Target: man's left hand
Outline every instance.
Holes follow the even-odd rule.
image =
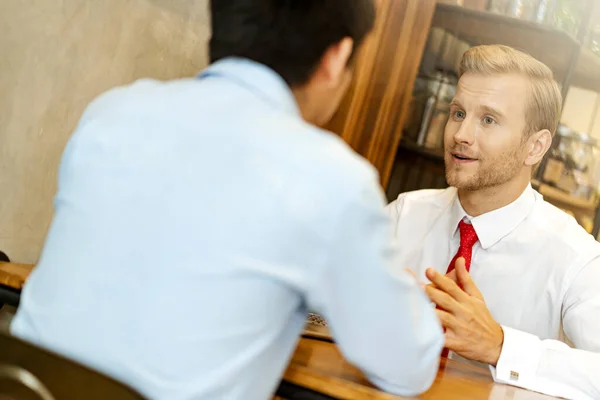
[[[433,283],[426,286],[425,291],[431,300],[438,305],[436,311],[441,322],[445,329],[445,347],[468,359],[483,362],[495,366],[500,356],[504,338],[502,327],[494,320],[485,303],[481,293],[474,283],[465,266],[464,258],[460,258],[456,261],[455,270],[446,276],[439,273],[430,267],[426,272],[426,276]]]

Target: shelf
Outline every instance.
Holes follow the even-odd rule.
[[[489,44],[503,44],[527,52],[550,67],[553,71],[557,80],[562,81],[567,76],[569,60],[576,56],[580,48],[579,42],[566,33],[548,26],[507,16],[484,11],[473,10],[459,6],[438,3],[431,27],[439,27],[454,35],[459,39],[472,45]],[[582,52],[586,59],[576,71],[575,81],[588,87],[600,86],[600,74],[595,66],[600,65],[600,61],[594,59],[595,64],[588,58],[594,54],[586,51]]]
[[[571,85],[597,92],[600,92],[600,57],[595,54],[590,50],[586,48],[583,48],[580,55],[571,84]]]

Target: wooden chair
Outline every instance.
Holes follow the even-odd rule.
[[[139,400],[144,399],[140,394],[120,383],[106,376],[58,355],[5,334],[0,334],[0,400],[105,400],[109,399],[122,400]]]

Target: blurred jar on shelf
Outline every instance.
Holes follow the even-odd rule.
[[[507,10],[507,14],[512,17],[524,20],[534,21],[537,13],[539,0],[513,0],[509,2]]]
[[[413,94],[413,99],[411,103],[411,117],[407,122],[406,133],[406,137],[417,145],[434,149],[443,149],[443,134],[449,115],[449,106],[455,94],[457,79],[451,74],[437,71],[428,76],[421,76],[416,79]]]
[[[594,24],[591,28],[588,35],[586,42],[587,47],[597,56],[600,57],[600,23],[598,24]]]
[[[552,14],[551,23],[555,28],[563,31],[574,37],[577,37],[585,10],[587,3],[586,1],[578,0],[556,0],[556,4],[553,8]]]
[[[524,20],[533,21],[542,24],[551,23],[552,17],[553,16],[559,0],[490,0],[488,7],[488,10],[492,12],[505,15]]]
[[[578,198],[586,200],[596,200],[600,177],[600,153],[597,147],[597,140],[585,134],[574,131],[565,126],[560,125],[548,155],[542,175],[542,181],[547,184]]]
[[[537,5],[534,16],[534,21],[541,24],[550,24],[552,17],[556,7],[556,0],[538,0]]]
[[[455,77],[449,75],[445,75],[437,82],[438,90],[435,104],[432,110],[428,128],[421,133],[424,137],[417,139],[423,142],[424,147],[434,149],[443,149],[444,130],[449,118],[450,104],[455,95],[457,82]]]
[[[464,2],[463,6],[466,8],[482,11],[486,10],[488,4],[488,0],[464,0]]]
[[[488,7],[489,11],[494,13],[506,15],[507,13],[508,8],[511,2],[511,0],[490,0]]]

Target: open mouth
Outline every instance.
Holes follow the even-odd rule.
[[[453,159],[457,162],[463,163],[476,161],[476,159],[468,157],[464,155],[460,154],[452,154]]]

